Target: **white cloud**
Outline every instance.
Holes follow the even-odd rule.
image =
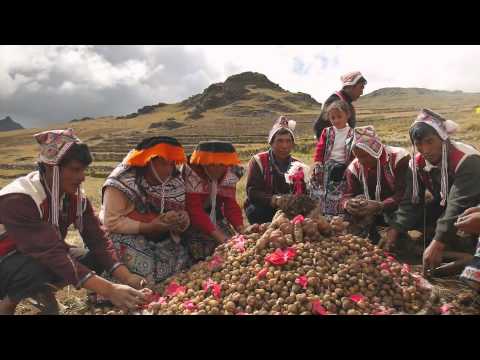
[[[340,75],[356,69],[362,71],[368,81],[366,93],[384,87],[421,87],[437,89],[480,92],[480,78],[477,70],[480,57],[480,46],[416,46],[306,45],[280,45],[132,46],[85,45],[65,46],[10,46],[0,46],[0,116],[11,115],[16,120],[28,119],[29,124],[43,124],[47,121],[63,121],[82,116],[117,115],[135,111],[139,107],[160,102],[177,102],[201,91],[211,83],[223,81],[229,76],[244,71],[255,71],[265,74],[270,80],[291,91],[300,91],[308,93],[322,103],[331,92],[340,88]],[[62,107],[49,106],[53,100]]]

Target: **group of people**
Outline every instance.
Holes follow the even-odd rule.
[[[59,313],[54,291],[68,284],[88,290],[125,309],[135,309],[146,301],[148,285],[157,283],[211,255],[216,247],[235,234],[243,233],[245,223],[242,210],[236,198],[236,187],[243,174],[238,155],[232,143],[219,141],[200,142],[190,156],[186,155],[182,146],[175,138],[164,136],[146,138],[130,151],[108,177],[102,187],[102,204],[98,217],[81,186],[92,159],[88,146],[77,137],[71,129],[42,132],[34,136],[40,147],[38,170],[17,179],[0,190],[0,314],[13,314],[21,299],[33,298],[44,313]],[[464,248],[466,242],[458,240],[457,231],[480,234],[480,189],[476,184],[480,176],[480,153],[473,147],[450,139],[457,127],[455,123],[428,109],[423,109],[410,127],[409,134],[414,150],[412,156],[404,149],[383,144],[373,126],[357,127],[353,102],[361,96],[367,82],[359,71],[342,76],[343,88],[328,98],[314,127],[317,140],[311,172],[297,176],[291,169],[307,169],[292,153],[295,145],[295,121],[282,116],[276,121],[268,135],[269,150],[255,155],[248,163],[244,212],[250,224],[271,222],[284,194],[306,194],[316,201],[324,216],[343,216],[353,224],[367,224],[365,235],[374,243],[379,243],[378,226],[388,226],[385,247],[393,251],[406,231],[430,224],[434,226],[434,235],[423,255],[424,263],[431,268],[439,265],[445,248]],[[473,260],[462,273],[462,278],[474,287],[480,288],[480,247]],[[77,228],[86,246],[80,249],[64,242],[70,225]],[[474,252],[473,240],[466,245]]]

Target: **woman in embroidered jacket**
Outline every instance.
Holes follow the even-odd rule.
[[[189,238],[191,253],[195,260],[203,259],[212,254],[216,246],[224,242],[234,234],[231,225],[237,233],[243,233],[243,218],[241,210],[236,200],[236,185],[243,174],[243,168],[237,166],[240,162],[234,146],[230,143],[219,141],[208,141],[199,143],[189,160],[182,170],[185,181],[187,210],[190,216],[192,226]]]
[[[186,162],[185,150],[176,139],[164,136],[146,138],[133,149],[108,177],[103,187],[102,207],[100,217],[115,245],[118,254],[131,271],[145,277],[149,283],[159,282],[190,265],[190,261],[184,231],[189,227],[189,218],[185,208],[185,186],[180,171],[175,167]]]

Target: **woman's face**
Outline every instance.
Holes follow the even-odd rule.
[[[204,167],[205,171],[210,178],[210,179],[219,181],[225,174],[227,170],[227,166],[223,165],[204,165]]]
[[[155,157],[155,158],[151,160],[152,164],[152,165],[155,169],[156,173],[160,176],[161,179],[165,179],[169,177],[173,172],[175,165],[174,161],[169,161],[162,157]]]

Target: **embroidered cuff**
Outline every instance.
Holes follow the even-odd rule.
[[[93,276],[96,275],[95,271],[91,271],[87,274],[81,279],[79,281],[75,286],[76,289],[78,290],[82,288],[84,283]]]
[[[111,269],[106,272],[110,275],[112,275],[113,272],[119,267],[123,265],[126,265],[121,262],[118,262],[114,264]]]

